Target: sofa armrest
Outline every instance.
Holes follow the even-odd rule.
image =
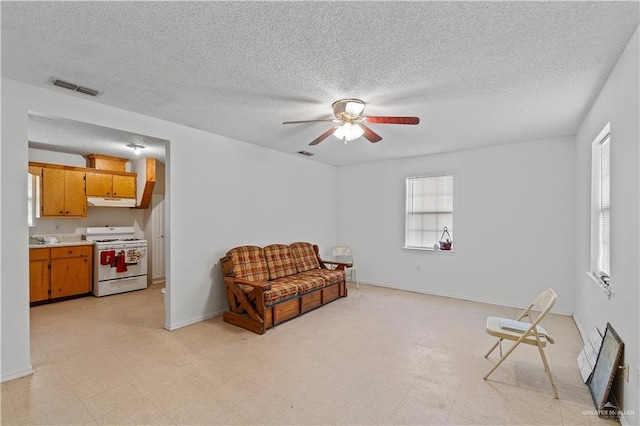
[[[325,261],[323,260],[321,261],[323,264],[336,265],[336,270],[344,270],[344,269],[352,266],[352,264],[350,263],[339,262],[331,261]]]
[[[247,280],[238,278],[231,278],[230,280],[237,284],[249,285],[255,288],[259,288],[263,290],[269,290],[272,288],[271,287],[270,283],[266,282],[262,282],[252,281]]]

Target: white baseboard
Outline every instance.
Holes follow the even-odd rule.
[[[449,293],[428,291],[421,290],[399,286],[395,286],[382,283],[377,283],[360,280],[358,281],[362,284],[366,284],[380,287],[389,288],[423,294],[452,298],[460,300],[464,300],[510,307],[524,309],[529,305],[527,304],[514,304],[509,302],[480,298],[464,296]],[[574,313],[560,310],[553,309],[549,312],[561,315],[570,316]]]
[[[0,382],[4,383],[4,382],[16,379],[27,376],[34,373],[33,367],[29,366],[29,368],[25,370],[8,374],[1,377]]]
[[[218,311],[208,314],[187,320],[176,323],[169,324],[167,323],[164,324],[164,328],[169,331],[173,331],[199,322],[204,321],[223,314],[227,310],[226,309]]]

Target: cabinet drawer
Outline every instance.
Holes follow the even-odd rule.
[[[87,257],[91,256],[92,252],[92,246],[88,245],[82,246],[72,246],[51,248],[51,258],[54,259],[60,258],[79,257]]]
[[[49,258],[49,248],[33,248],[29,250],[29,259],[30,261],[39,260],[48,260]]]

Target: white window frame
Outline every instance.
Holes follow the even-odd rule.
[[[590,269],[588,273],[610,298],[612,292],[609,280],[610,273],[611,221],[611,205],[610,201],[611,191],[611,144],[610,123],[607,124],[592,143],[591,198],[591,250]]]
[[[438,243],[444,226],[446,225],[453,241],[453,187],[454,175],[415,176],[406,178],[405,217],[405,236],[404,249],[415,250],[438,251],[435,247]],[[421,181],[428,181],[436,191],[435,193],[419,195],[415,193],[416,185]],[[418,196],[426,197],[429,205],[433,206],[427,211],[420,211]],[[424,227],[426,217],[431,217],[430,222],[435,222],[434,226]],[[420,224],[417,224],[414,215],[421,215]]]
[[[35,227],[35,218],[40,218],[40,192],[39,187],[40,177],[29,173],[28,175],[27,199],[27,203],[28,227]]]

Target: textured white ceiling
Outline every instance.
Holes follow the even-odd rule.
[[[639,2],[132,2],[2,2],[2,76],[76,96],[85,96],[47,85],[51,75],[102,92],[96,101],[290,153],[305,149],[316,154],[312,159],[337,165],[411,156],[574,134],[585,114],[639,22]],[[366,115],[414,115],[422,118],[419,126],[370,125],[385,139],[374,145],[362,138],[345,145],[333,136],[314,148],[306,144],[329,128],[328,123],[282,126],[282,121],[332,118],[331,102],[343,97],[357,97],[367,102]]]
[[[28,131],[29,147],[39,149],[51,150],[84,156],[91,154],[101,154],[134,160],[143,156],[149,158],[156,158],[164,161],[166,151],[165,147],[168,141],[144,135],[136,134],[119,130],[71,120],[31,113],[28,117]],[[127,144],[133,144],[145,146],[136,152]]]

